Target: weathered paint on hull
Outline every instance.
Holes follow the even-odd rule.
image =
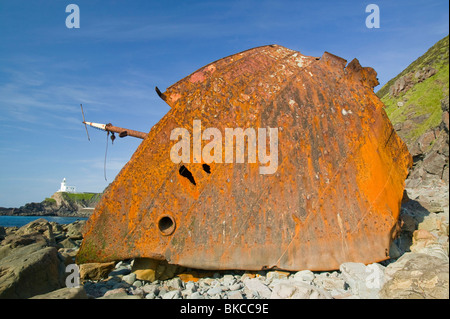
[[[388,258],[390,244],[396,231],[405,180],[412,160],[406,146],[396,134],[373,88],[378,84],[373,68],[362,68],[356,59],[347,65],[345,60],[328,53],[319,58],[309,57],[280,46],[273,45],[255,48],[211,63],[171,86],[161,96],[172,109],[155,125],[105,193],[86,225],[83,242],[77,257],[77,263],[110,261],[139,257],[148,257],[187,267],[206,269],[236,269],[255,270],[271,268],[290,270],[337,270],[342,262],[372,263]],[[209,163],[209,173],[201,163],[172,163],[169,150],[176,143],[169,138],[174,128],[184,128],[193,133],[193,120],[201,120],[202,128],[218,128],[224,137],[225,128],[278,128],[278,168],[275,174],[262,175],[259,171],[260,163]],[[192,174],[195,184],[180,173],[182,164]]]

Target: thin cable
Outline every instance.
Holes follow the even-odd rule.
[[[107,131],[106,144],[105,156],[104,161],[104,175],[105,181],[107,181],[106,174],[106,161],[107,157],[108,145],[109,131]]]

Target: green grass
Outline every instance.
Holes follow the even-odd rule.
[[[415,118],[422,115],[426,115],[426,119],[416,125],[408,132],[403,132],[402,138],[408,143],[413,142],[424,133],[428,130],[439,126],[442,117],[442,113],[440,101],[449,94],[449,38],[448,36],[438,42],[422,56],[412,63],[403,71],[379,90],[377,94],[386,106],[385,110],[393,124],[401,123],[405,122],[408,118]],[[394,84],[397,79],[409,73],[413,74],[425,67],[433,67],[438,72],[421,83],[412,75],[412,79],[414,86],[406,92],[402,92],[396,97],[389,95],[390,86]],[[403,106],[398,106],[397,102],[403,102]]]
[[[98,199],[102,194],[96,193],[69,193],[63,192],[65,193],[62,193],[64,199],[68,201],[82,202],[83,201],[85,202]]]
[[[43,202],[41,203],[51,205],[56,204],[56,200],[52,198],[45,198]]]
[[[442,111],[440,102],[448,93],[449,82],[448,78],[449,74],[449,67],[448,64],[440,69],[438,73],[422,82],[417,84],[405,94],[397,98],[383,98],[382,100],[386,106],[386,111],[392,123],[394,124],[405,121],[411,112],[415,112],[414,117],[426,114],[428,118],[420,124],[405,137],[407,140],[415,140],[429,129],[439,126],[442,116]],[[402,107],[398,107],[397,103],[401,101],[406,101]]]
[[[449,58],[449,36],[446,36],[434,45],[424,54],[413,62],[405,69],[395,77],[389,81],[375,94],[381,98],[386,98],[389,94],[389,89],[395,82],[399,78],[411,72],[420,70],[424,67],[430,66],[438,70],[443,66],[446,65],[448,66]]]

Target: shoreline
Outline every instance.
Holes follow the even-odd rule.
[[[28,224],[34,222],[38,220],[45,220],[48,222],[52,222],[63,226],[81,221],[87,221],[89,217],[67,216],[0,216],[0,228],[19,228]]]
[[[89,218],[92,214],[93,213],[85,214],[6,214],[0,213],[0,217],[70,217]]]

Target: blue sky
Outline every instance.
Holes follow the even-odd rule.
[[[278,44],[311,56],[321,56],[325,50],[351,61],[355,56],[362,65],[374,67],[382,85],[395,76],[436,42],[449,33],[448,0],[376,1],[255,1],[251,0],[205,1],[124,1],[0,0],[0,145],[0,207],[17,207],[29,202],[39,202],[56,192],[63,177],[79,191],[101,192],[111,182],[142,141],[134,138],[116,139],[114,145],[108,147],[106,182],[103,173],[106,133],[90,129],[90,143],[81,122],[80,102],[83,104],[87,120],[117,125],[147,132],[170,108],[155,95],[154,87],[158,86],[161,91],[201,67],[220,58],[254,47],[267,44]],[[380,9],[380,29],[368,29],[365,24],[366,5],[376,3]],[[71,2],[80,7],[80,29],[68,29],[65,24],[68,14],[64,11]]]

